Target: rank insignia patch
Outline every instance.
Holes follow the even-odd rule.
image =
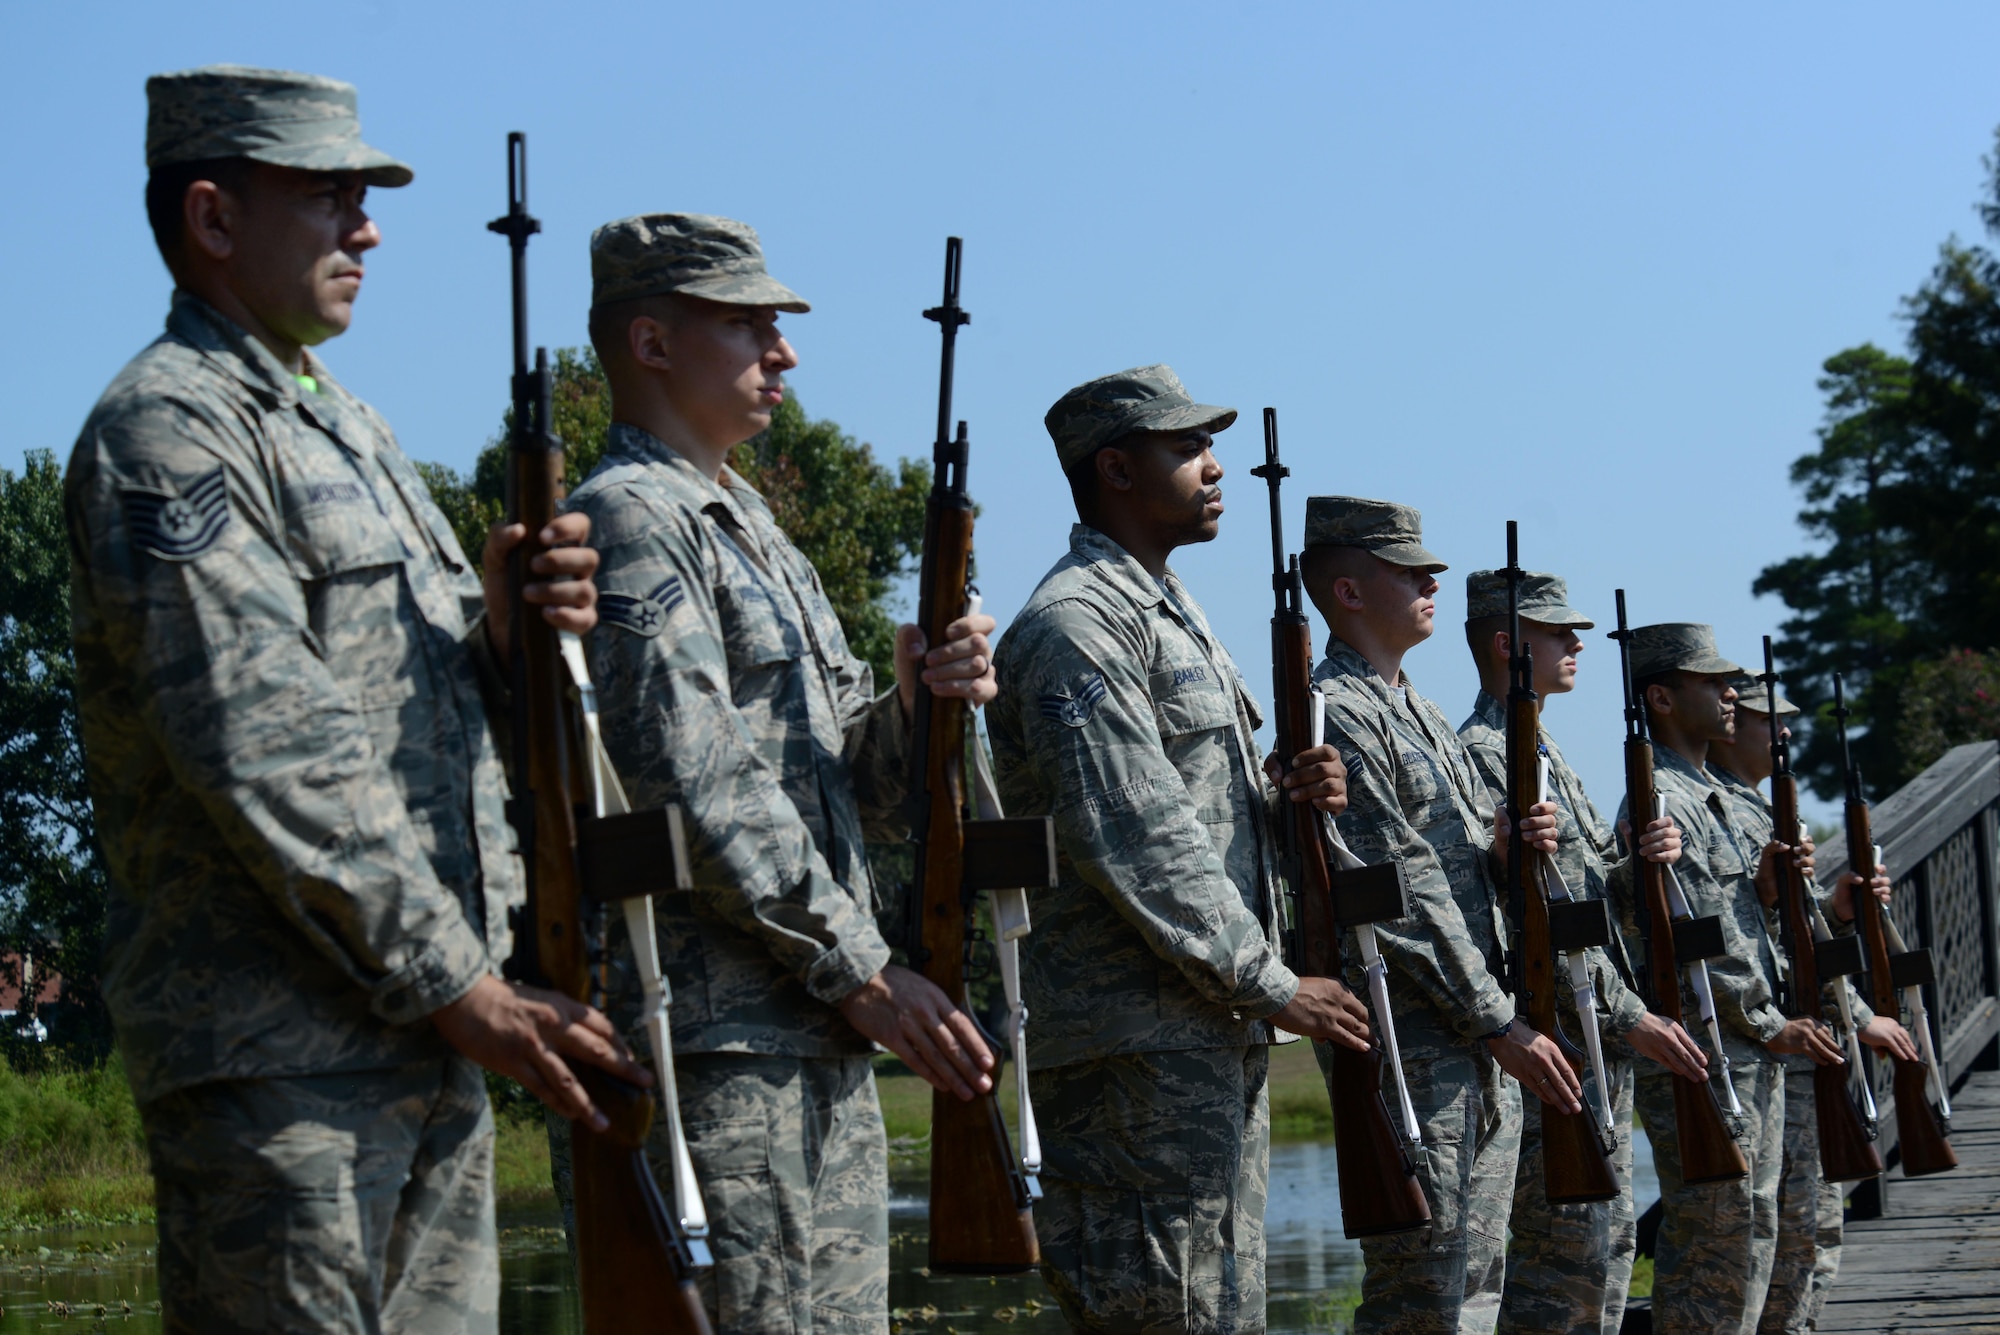
[[[612,592],[601,592],[597,604],[600,622],[620,628],[645,638],[653,638],[661,632],[669,615],[685,601],[685,593],[680,576],[674,575],[666,578],[642,597]]]
[[[1096,703],[1106,695],[1107,688],[1101,675],[1094,674],[1074,697],[1056,694],[1047,694],[1040,697],[1040,705],[1043,715],[1073,728],[1082,728],[1088,723]]]
[[[191,560],[213,547],[229,522],[230,515],[224,469],[220,466],[194,480],[182,493],[170,493],[135,487],[120,488],[127,521],[137,544],[151,555],[164,560],[179,561]]]

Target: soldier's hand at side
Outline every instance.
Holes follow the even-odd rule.
[[[521,594],[527,603],[540,607],[543,618],[558,629],[584,634],[596,625],[596,588],[592,579],[599,563],[599,553],[586,545],[590,528],[588,515],[572,513],[560,515],[537,536],[542,550],[530,560],[530,573],[544,578],[526,584]],[[509,555],[526,537],[525,525],[507,522],[490,529],[481,559],[488,640],[496,656],[504,660],[509,652],[510,615],[507,568]]]
[[[1544,1103],[1568,1113],[1582,1111],[1582,1083],[1553,1042],[1517,1017],[1506,1034],[1485,1040],[1487,1047],[1503,1070],[1514,1077],[1527,1091],[1541,1098]]]
[[[1830,1029],[1810,1017],[1800,1017],[1787,1022],[1783,1029],[1763,1044],[1770,1052],[1782,1055],[1805,1055],[1819,1065],[1844,1064],[1845,1059]]]
[[[998,625],[993,617],[980,613],[958,619],[947,627],[946,643],[935,649],[928,648],[923,630],[914,624],[900,625],[896,631],[895,666],[899,695],[906,717],[914,715],[918,682],[928,686],[934,695],[960,698],[977,708],[989,703],[999,695],[989,637]]]
[[[1666,1068],[1674,1074],[1696,1081],[1706,1080],[1707,1056],[1681,1025],[1649,1012],[1624,1036],[1629,1045],[1642,1056]]]
[[[1898,1059],[1913,1062],[1921,1060],[1921,1055],[1912,1035],[1895,1019],[1878,1015],[1858,1031],[1858,1037],[1862,1043],[1879,1050],[1888,1052]]]
[[[653,1085],[652,1073],[634,1061],[603,1013],[558,993],[515,985],[487,975],[464,996],[432,1013],[430,1018],[439,1032],[458,1052],[487,1069],[516,1080],[557,1113],[602,1131],[609,1125],[569,1068],[565,1058],[587,1062],[641,1088]]]
[[[890,965],[838,1003],[840,1011],[861,1034],[889,1049],[917,1074],[935,1087],[966,1101],[991,1089],[995,1060],[973,1020],[950,1001],[948,995],[920,974],[898,965]]]
[[[1318,809],[1336,816],[1344,812],[1348,804],[1345,767],[1335,746],[1324,745],[1297,754],[1290,772],[1283,771],[1279,757],[1274,753],[1266,757],[1265,768],[1268,777],[1283,789],[1291,802],[1301,803],[1309,801]]]
[[[1802,830],[1800,834],[1800,843],[1792,851],[1793,862],[1804,883],[1810,887],[1816,882],[1816,845],[1809,832]]]
[[[1659,863],[1672,864],[1679,860],[1682,848],[1680,831],[1671,818],[1662,816],[1649,823],[1639,841],[1638,851],[1646,860]]]
[[[1840,878],[1831,900],[1832,911],[1839,921],[1850,922],[1855,919],[1855,908],[1853,900],[1853,889],[1860,881],[1860,876],[1850,872]],[[1890,904],[1893,894],[1893,883],[1886,867],[1878,866],[1869,885],[1874,897],[1884,906]]]
[[[1774,840],[1762,850],[1754,878],[1754,883],[1760,901],[1766,909],[1777,906],[1780,890],[1780,860],[1788,854],[1788,847],[1782,843]]]
[[[1342,983],[1336,979],[1306,976],[1299,979],[1300,987],[1291,1002],[1268,1018],[1270,1023],[1285,1031],[1327,1040],[1360,1051],[1367,1051],[1371,1043],[1367,1007]]]

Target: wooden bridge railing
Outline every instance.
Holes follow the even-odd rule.
[[[2000,1052],[2000,870],[2000,741],[1959,745],[1901,789],[1872,806],[1873,832],[1897,886],[1891,912],[1908,943],[1930,948],[1937,978],[1925,993],[1947,1085],[1956,1085],[1972,1069],[1993,1069]],[[1881,1129],[1878,1145],[1891,1164],[1890,1174],[1859,1185],[1850,1198],[1852,1214],[1864,1218],[1887,1211],[1891,1184],[1903,1184],[1893,1153],[1896,1137],[1890,1063],[1872,1062]],[[1817,859],[1824,885],[1847,870],[1848,860],[1844,833],[1821,845]]]

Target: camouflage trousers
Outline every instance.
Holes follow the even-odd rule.
[[[1044,1199],[1034,1210],[1045,1279],[1073,1329],[1104,1332],[1262,1332],[1265,1328],[1265,1245],[1263,1229],[1269,1167],[1268,1051],[1257,1047],[1135,1053],[1032,1071],[1029,1078],[1044,1154]]]
[[[1360,1240],[1365,1267],[1361,1303],[1354,1316],[1355,1335],[1483,1335],[1496,1329],[1506,1268],[1506,1242],[1522,1133],[1521,1094],[1515,1082],[1501,1073],[1482,1044],[1469,1046],[1425,1014],[1396,1017],[1405,1075],[1426,1146],[1419,1174],[1433,1217],[1429,1228]],[[1330,1071],[1329,1048],[1314,1044],[1323,1072]]]
[[[1515,1183],[1499,1330],[1503,1335],[1598,1332],[1614,1335],[1621,1329],[1636,1246],[1636,1223],[1632,1185],[1634,1071],[1631,1063],[1606,1054],[1606,1068],[1612,1087],[1612,1117],[1618,1144],[1612,1159],[1622,1190],[1613,1201],[1551,1206],[1545,1190],[1541,1099],[1523,1094],[1522,1143]],[[1601,1106],[1595,1073],[1585,1069],[1585,1105],[1593,1111]]]
[[[1786,1104],[1783,1066],[1759,1046],[1726,1035],[1735,1089],[1745,1117],[1726,1119],[1751,1171],[1747,1178],[1693,1185],[1682,1181],[1671,1077],[1660,1071],[1639,1075],[1635,1105],[1652,1144],[1664,1211],[1656,1247],[1652,1315],[1655,1331],[1663,1334],[1753,1331],[1770,1282],[1777,1234],[1777,1204]]]
[[[230,1335],[271,1332],[323,1335],[468,1335],[497,1332],[499,1281],[493,1190],[494,1128],[480,1068],[457,1056],[388,1070],[263,1080],[217,1081],[174,1092],[142,1108],[158,1206],[158,1271],[165,1331],[173,1335]]]
[[[869,1058],[804,1058],[706,1052],[674,1058],[682,1118],[708,1219],[714,1264],[698,1281],[704,1304],[716,1331],[802,1335],[813,1333],[885,1335],[888,1330],[888,1205],[887,1142]],[[566,1227],[573,1237],[573,1191],[567,1123],[551,1118],[552,1172]],[[648,1153],[663,1191],[671,1191],[669,1149],[662,1119]]]
[[[1785,1076],[1785,1131],[1778,1199],[1778,1232],[1770,1284],[1757,1331],[1786,1335],[1813,1329],[1838,1272],[1844,1233],[1845,1183],[1827,1183],[1821,1174],[1813,1077],[1811,1070],[1791,1070]]]

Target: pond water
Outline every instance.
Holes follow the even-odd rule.
[[[0,1233],[0,1333],[117,1331],[125,1335],[152,1335],[160,1330],[150,1225]],[[1334,1150],[1330,1141],[1275,1144],[1267,1218],[1269,1329],[1275,1333],[1326,1330],[1361,1277],[1360,1248],[1342,1237]],[[1037,1276],[994,1278],[925,1275],[927,1186],[920,1169],[892,1180],[892,1308],[907,1331],[1006,1332],[1031,1327],[1057,1333],[1064,1325]],[[502,1219],[502,1335],[579,1335],[567,1252],[554,1219],[528,1216]],[[1644,1205],[1658,1196],[1649,1144],[1643,1134],[1635,1137],[1635,1197]]]

